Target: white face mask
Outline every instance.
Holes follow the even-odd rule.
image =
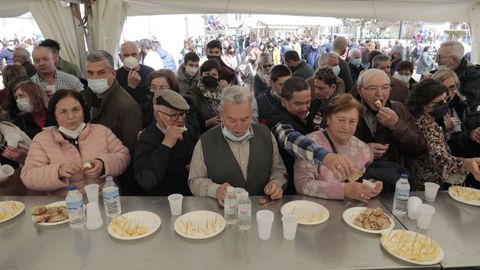
[[[75,130],[70,130],[62,126],[59,126],[58,130],[63,134],[68,137],[72,139],[77,139],[79,135],[80,135],[84,128],[85,128],[86,124],[82,122],[79,127]]]
[[[358,65],[359,67],[362,59],[360,58],[353,58],[355,59],[351,59],[351,63],[356,66],[358,67]]]
[[[30,113],[33,111],[32,107],[27,97],[23,97],[25,98],[20,98],[16,99],[16,103],[19,110],[23,112]]]
[[[102,94],[110,87],[108,84],[108,80],[106,79],[88,79],[88,87],[96,94]]]
[[[341,70],[339,66],[340,65],[335,65],[337,66],[333,66],[332,69],[333,73],[337,76],[338,76]]]
[[[194,77],[198,71],[198,67],[185,66],[185,70],[186,74],[187,74],[191,77]]]
[[[405,75],[401,75],[397,72],[395,72],[393,76],[394,78],[399,80],[405,83],[408,83],[410,81],[411,77],[412,76]]]
[[[126,68],[131,70],[135,70],[139,65],[139,60],[131,55],[123,60],[123,63]]]

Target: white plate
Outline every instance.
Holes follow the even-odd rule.
[[[440,263],[444,258],[444,252],[441,246],[439,244],[439,252],[438,256],[434,259],[430,261],[423,261],[423,262],[412,260],[396,254],[391,251],[385,247],[385,244],[388,239],[389,233],[384,233],[381,238],[381,244],[384,249],[389,253],[395,257],[399,259],[413,264],[422,265],[431,265]],[[393,234],[398,232],[403,231],[407,232],[408,234],[415,235],[415,232],[402,230],[392,230],[391,233]],[[425,236],[421,234],[417,235],[422,236],[429,238],[427,239],[431,239],[427,236]]]
[[[313,225],[320,224],[328,220],[329,216],[329,212],[327,208],[320,204],[315,202],[304,200],[295,200],[297,201],[292,201],[285,204],[281,207],[281,212],[282,216],[291,215],[295,216],[298,220],[298,224],[309,225]],[[313,216],[320,217],[313,219]]]
[[[14,218],[23,212],[25,208],[25,206],[22,202],[14,201],[4,201],[0,202],[0,211],[3,211],[3,208],[7,208],[10,209],[10,206],[14,206],[11,204],[14,203],[17,208],[15,213],[7,218],[6,219],[0,220],[0,224],[1,223],[5,222]]]
[[[478,201],[468,200],[462,197],[458,196],[457,196],[450,191],[451,186],[448,190],[448,192],[449,196],[453,198],[454,200],[467,204],[475,206],[480,206],[480,201]],[[466,187],[464,187],[465,189],[470,190],[474,190],[478,192],[480,192],[480,190]]]
[[[40,223],[36,223],[37,225],[46,226],[53,226],[68,223],[69,221],[68,217],[66,220],[52,223],[44,222]],[[56,202],[45,205],[48,209],[48,207],[52,207],[65,206],[66,208],[66,202],[64,201],[60,201]],[[33,215],[32,217],[32,221],[34,221]]]
[[[147,231],[146,233],[141,235],[135,236],[123,236],[118,234],[113,230],[112,225],[111,221],[108,227],[108,233],[113,237],[117,239],[124,240],[133,240],[143,238],[148,236],[152,234],[157,230],[158,230],[161,225],[161,221],[160,217],[156,214],[148,211],[134,211],[122,214],[123,217],[127,218],[136,224],[141,224],[146,227]]]
[[[342,215],[344,221],[349,225],[354,228],[364,232],[376,234],[380,234],[380,233],[388,231],[394,228],[394,222],[392,218],[388,215],[385,213],[389,219],[391,224],[388,228],[381,230],[374,230],[366,229],[362,227],[355,225],[354,222],[355,218],[357,218],[360,213],[361,213],[368,208],[366,207],[353,207],[344,211]]]
[[[209,211],[194,211],[185,214],[177,218],[174,224],[174,228],[177,233],[182,236],[186,238],[195,239],[204,239],[212,237],[217,235],[223,231],[226,226],[226,222],[223,216],[215,212]],[[203,230],[203,232],[198,234],[194,232],[187,233],[189,227],[187,224],[191,224],[190,228]],[[212,227],[208,228],[206,223],[213,223],[216,228],[212,230]]]

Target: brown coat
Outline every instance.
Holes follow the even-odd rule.
[[[363,117],[360,118],[358,124],[355,136],[366,143],[374,143],[389,144],[389,147],[382,159],[398,163],[404,165],[405,158],[414,158],[426,152],[427,151],[425,141],[423,137],[416,127],[413,117],[406,106],[398,102],[392,101],[387,101],[386,107],[390,108],[397,113],[399,120],[394,130],[391,130],[377,122],[377,128],[375,136],[372,135]]]

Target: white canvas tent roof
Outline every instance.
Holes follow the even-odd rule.
[[[100,32],[103,40],[96,40],[99,44],[104,45],[108,42],[110,47],[118,41],[125,16],[176,14],[229,13],[251,13],[335,17],[368,18],[438,22],[450,21],[455,22],[470,22],[473,37],[472,52],[472,61],[478,63],[480,59],[478,52],[480,48],[480,0],[340,0],[243,0],[237,1],[223,0],[99,0],[94,4],[100,6],[94,12],[94,20],[99,20],[94,31]],[[0,17],[8,17],[17,16],[31,11],[37,21],[51,21],[51,18],[39,18],[42,16],[47,17],[57,15],[46,12],[35,12],[35,10],[47,8],[47,6],[58,5],[58,0],[16,0],[0,6]],[[52,33],[45,27],[53,27],[48,23],[38,23],[42,31]],[[115,30],[113,35],[109,36],[114,28],[121,28]],[[99,29],[105,26],[109,31]],[[69,0],[78,3],[81,0]],[[57,37],[43,33],[46,36]],[[112,48],[106,48],[110,52]]]

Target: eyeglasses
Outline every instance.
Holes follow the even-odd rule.
[[[370,92],[376,92],[380,90],[385,91],[390,91],[391,87],[389,84],[385,84],[387,85],[380,86],[376,86],[372,85],[364,87],[362,88]]]
[[[439,55],[437,54],[435,58],[437,61],[440,60],[447,59],[445,58],[452,57],[452,55],[444,56]]]
[[[184,120],[186,116],[186,112],[178,113],[174,114],[170,114],[159,110],[157,111],[167,116],[169,116],[172,121],[177,121],[181,116]]]
[[[458,89],[457,85],[449,85],[451,86],[447,86],[449,92],[454,92]]]

